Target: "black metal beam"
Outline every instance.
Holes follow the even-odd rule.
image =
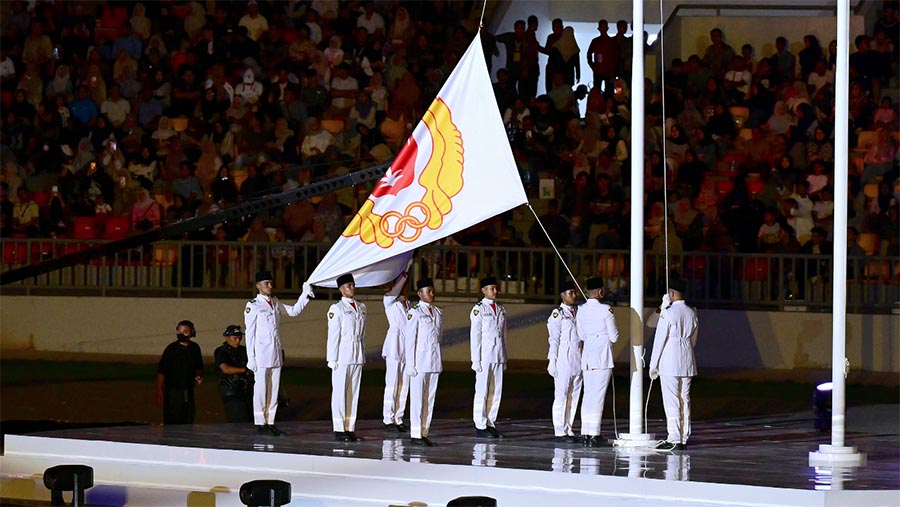
[[[146,245],[160,240],[171,239],[181,239],[185,233],[212,226],[216,224],[238,219],[270,209],[331,192],[347,187],[381,178],[390,166],[390,161],[372,167],[304,186],[294,190],[262,197],[227,208],[217,212],[181,221],[141,233],[130,235],[124,238],[99,244],[87,249],[37,263],[10,270],[0,274],[0,286],[34,277],[67,267],[85,263],[99,257],[111,256],[120,251]]]

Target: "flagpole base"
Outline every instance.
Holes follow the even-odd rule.
[[[809,462],[810,466],[840,466],[844,467],[861,466],[866,465],[866,454],[858,452],[856,447],[844,446],[835,446],[827,444],[821,444],[818,451],[813,451],[809,452]]]
[[[644,433],[623,433],[618,435],[619,438],[613,441],[613,447],[630,448],[649,448],[656,445],[657,441],[654,437],[654,434]]]

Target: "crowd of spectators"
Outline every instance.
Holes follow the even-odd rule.
[[[100,234],[108,217],[127,217],[130,229],[141,230],[213,212],[233,204],[392,159],[477,32],[480,2],[251,1],[247,2],[4,2],[0,56],[2,183],[2,237],[78,237],[75,218],[95,216]],[[833,203],[835,41],[824,48],[814,35],[803,36],[805,48],[794,57],[784,36],[778,38],[774,55],[758,55],[750,44],[735,52],[720,29],[713,29],[705,54],[669,62],[663,80],[647,80],[645,106],[646,241],[660,251],[668,229],[668,250],[801,252],[821,230],[830,241]],[[532,16],[505,34],[480,33],[498,105],[526,191],[537,201],[540,182],[551,181],[556,197],[544,216],[559,247],[627,248],[629,242],[631,41],[627,21],[618,21],[613,36],[605,19],[598,23],[599,34],[585,51],[579,48],[572,29],[556,18],[544,44],[535,37],[541,19]],[[897,90],[900,15],[895,2],[887,1],[873,30],[857,37],[851,57],[850,117],[851,151],[850,223],[856,233],[876,233],[893,255],[898,250],[898,109],[885,90]],[[347,188],[308,202],[297,203],[192,234],[191,239],[334,242],[367,191]],[[542,234],[516,230],[508,215],[463,232],[448,241],[474,245],[545,245]],[[505,49],[505,66],[490,69],[499,48]],[[586,58],[593,75],[581,76],[579,59]],[[548,92],[537,96],[541,77]],[[548,55],[542,69],[538,55]]]

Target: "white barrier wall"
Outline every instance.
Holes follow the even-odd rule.
[[[156,356],[174,336],[174,327],[180,319],[193,320],[197,327],[197,340],[208,357],[223,340],[222,332],[228,324],[243,324],[244,299],[195,299],[4,296],[0,300],[0,348],[5,349]],[[818,313],[703,310],[700,314],[701,330],[696,352],[700,367],[766,369],[829,368],[831,355],[831,314]],[[900,373],[900,315],[852,315],[848,316],[847,353],[852,370]],[[282,333],[286,355],[291,359],[324,359],[326,335],[325,315],[331,301],[315,300],[296,318],[282,317]],[[512,360],[545,360],[547,349],[545,321],[552,307],[544,305],[506,304],[510,324],[509,351]],[[438,302],[445,312],[445,362],[465,362],[469,360],[468,337],[468,315],[474,301]],[[380,297],[366,301],[369,314],[366,350],[371,358],[378,359],[387,325]],[[617,361],[628,362],[627,308],[615,308],[621,338],[615,348]],[[652,330],[646,329],[646,335],[652,338]]]

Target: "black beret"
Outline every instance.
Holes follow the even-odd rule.
[[[267,280],[273,280],[273,277],[270,271],[260,271],[256,273],[255,277],[255,281],[258,283]]]
[[[603,279],[599,277],[594,277],[590,278],[586,281],[586,286],[587,290],[603,289]]]
[[[566,280],[561,283],[559,288],[559,292],[561,293],[576,289],[576,286],[574,282],[569,280]]]
[[[418,280],[416,284],[416,289],[417,291],[422,289],[426,287],[434,287],[434,283],[432,279],[430,278],[423,278],[425,279]]]
[[[354,279],[352,273],[348,273],[340,276],[336,279],[337,287],[341,287],[343,285],[349,283],[354,283]]]
[[[244,336],[240,325],[228,325],[223,334],[224,337],[231,336]]]
[[[490,276],[492,277],[487,277],[480,280],[480,287],[483,288],[490,285],[498,285],[498,283],[496,277]]]
[[[686,280],[679,278],[675,278],[669,281],[669,289],[676,291],[682,294],[686,293],[687,289],[687,284]]]

